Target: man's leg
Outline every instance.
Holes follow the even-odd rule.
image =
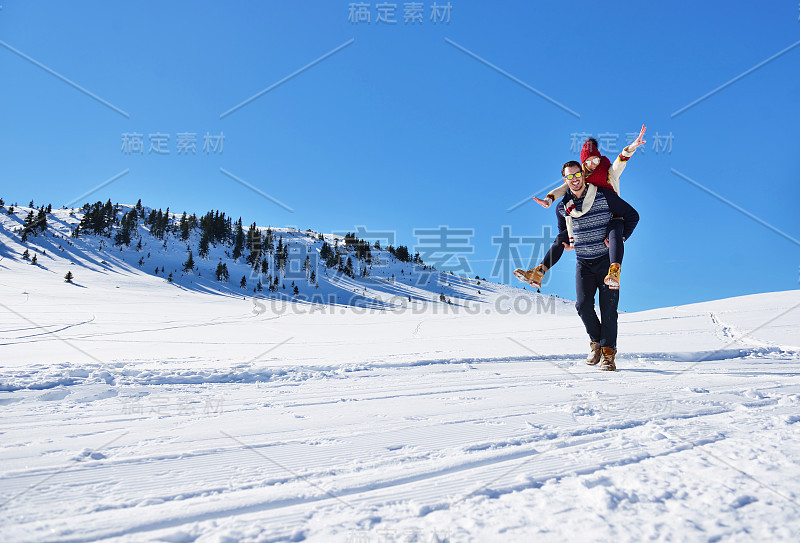
[[[595,301],[594,296],[598,287],[598,283],[596,275],[593,271],[594,266],[589,265],[578,260],[576,266],[576,309],[584,324],[591,341],[600,342],[602,337],[601,323],[597,316],[594,306]],[[599,283],[602,284],[602,276]]]
[[[601,347],[608,347],[616,349],[618,326],[618,315],[619,289],[610,289],[607,285],[603,284],[599,287],[599,302],[601,314]],[[598,276],[601,283],[604,280],[602,271]]]

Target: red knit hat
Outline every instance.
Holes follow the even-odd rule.
[[[599,151],[597,147],[592,140],[587,140],[584,144],[581,150],[580,157],[582,165],[586,160],[591,157],[601,157],[601,153]]]

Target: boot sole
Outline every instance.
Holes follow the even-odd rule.
[[[517,272],[522,270],[514,270],[513,275],[519,280],[534,287],[535,288],[540,289],[542,285],[528,280],[521,274],[517,274],[519,273]]]

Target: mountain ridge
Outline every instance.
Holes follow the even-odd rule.
[[[537,309],[552,307],[559,298],[501,284],[440,271],[422,262],[418,253],[412,257],[405,246],[372,244],[349,233],[342,235],[288,227],[257,226],[254,221],[246,232],[240,217],[236,222],[222,212],[213,210],[203,217],[162,211],[137,204],[111,204],[110,200],[73,208],[62,207],[0,206],[0,258],[30,264],[30,259],[36,258],[35,267],[60,274],[73,273],[73,283],[80,287],[84,272],[144,276],[160,279],[179,288],[218,295],[304,303],[386,309],[418,305],[439,304],[466,307],[470,304],[491,305],[501,296],[510,299],[522,296],[528,305],[537,304]],[[211,216],[227,230],[220,239],[207,240],[207,254],[201,257],[203,238],[207,231],[200,223]],[[130,232],[127,240],[122,239],[126,227]],[[191,252],[192,267],[186,266]],[[264,243],[269,234],[272,244]]]

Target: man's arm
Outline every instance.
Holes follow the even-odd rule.
[[[607,201],[610,210],[613,215],[624,219],[623,239],[628,240],[639,222],[639,214],[633,207],[611,190],[605,189],[597,189],[603,191]]]
[[[557,219],[558,233],[554,241],[554,245],[556,244],[569,243],[569,236],[566,223],[565,217],[561,215],[559,211],[560,205],[556,205],[555,211]]]

